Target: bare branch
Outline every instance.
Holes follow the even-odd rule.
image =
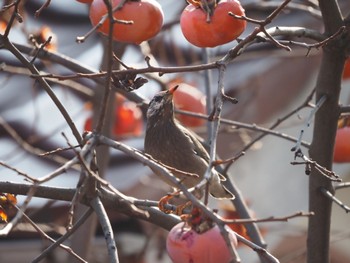
[[[329,198],[336,204],[343,209],[344,209],[345,212],[348,213],[350,212],[350,207],[349,207],[342,202],[342,201],[337,198],[329,191],[324,188],[321,187],[320,189],[321,193],[327,197],[328,198]]]
[[[45,79],[40,77],[38,80],[39,82],[45,90],[57,107],[62,114],[62,115],[71,129],[73,134],[78,142],[80,144],[82,139],[80,133],[74,123],[69,114],[50,86]],[[14,45],[6,38],[0,34],[0,44],[1,44],[15,56],[16,56],[19,61],[29,69],[32,73],[33,74],[37,74],[39,75],[40,73],[34,65],[30,63]]]
[[[118,253],[115,240],[114,237],[114,233],[107,214],[101,201],[99,197],[95,197],[91,202],[91,205],[97,215],[105,237],[107,248],[108,248],[109,262],[114,263],[118,263],[119,261],[118,257]]]
[[[46,0],[46,1],[39,9],[35,11],[34,16],[36,18],[38,18],[43,10],[49,6],[51,2],[51,0]]]
[[[43,238],[53,243],[53,245],[56,241],[52,238],[49,236],[36,225],[23,211],[16,206],[18,213],[22,214],[22,215],[36,230]],[[58,246],[65,250],[68,253],[74,256],[80,262],[87,262],[78,255],[71,250],[70,248],[65,245],[62,244],[58,244]]]
[[[272,222],[286,222],[290,220],[288,219],[291,219],[299,217],[307,217],[312,216],[315,214],[312,212],[298,212],[287,216],[281,217],[270,217],[259,219],[231,219],[233,220],[225,219],[221,219],[227,224],[235,224],[250,223],[255,222],[253,223]]]
[[[88,218],[92,213],[93,211],[94,210],[90,208],[82,215],[84,216],[80,217],[70,230],[65,233],[65,234],[55,241],[52,245],[48,247],[43,251],[34,259],[33,258],[32,263],[38,263],[43,259],[50,253],[59,246],[65,241],[82,225]]]

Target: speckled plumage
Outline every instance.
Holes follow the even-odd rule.
[[[198,184],[203,178],[208,166],[209,156],[205,149],[192,132],[181,125],[174,117],[174,109],[172,95],[176,87],[156,94],[149,104],[147,115],[147,123],[144,147],[146,153],[150,155],[155,159],[166,165],[188,173],[197,174],[199,177],[174,172],[175,176],[182,180],[182,183],[189,188]],[[222,186],[220,177],[218,173],[214,170],[209,190],[211,194],[217,198],[233,198],[233,195],[227,189]],[[169,181],[168,184],[172,185]]]

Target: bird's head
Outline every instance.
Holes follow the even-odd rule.
[[[178,87],[178,85],[165,91],[162,91],[156,94],[150,102],[148,107],[147,114],[147,119],[149,120],[155,118],[158,120],[167,119],[172,119],[174,116],[173,94],[176,90]]]

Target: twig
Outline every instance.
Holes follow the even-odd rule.
[[[232,164],[237,160],[242,157],[245,153],[246,152],[239,152],[238,154],[230,158],[223,160],[217,160],[212,164],[215,166],[221,165],[224,164]],[[226,173],[228,169],[227,170],[227,165],[224,170],[225,170],[225,174]]]
[[[216,214],[215,214],[202,202],[189,192],[189,190],[174,176],[164,167],[155,162],[151,159],[150,159],[139,151],[131,147],[116,141],[114,141],[101,135],[94,135],[98,136],[98,140],[100,144],[108,145],[113,148],[120,150],[144,164],[148,166],[154,170],[159,176],[164,177],[165,180],[171,182],[171,184],[176,186],[180,190],[181,190],[186,197],[192,202],[192,204],[202,210],[208,218],[217,223],[220,228],[223,228],[224,224],[221,221]],[[227,242],[229,240],[228,233],[223,230],[223,236]],[[233,256],[237,254],[236,253],[233,248],[229,245],[231,251]],[[230,244],[229,242],[226,244]]]
[[[334,186],[335,190],[338,190],[344,188],[349,188],[350,186],[350,182],[343,182],[345,183],[340,183]]]
[[[45,42],[39,45],[41,46],[37,49],[30,62],[30,64],[34,64],[35,61],[40,51],[41,53],[42,49],[43,51],[45,47],[46,46],[51,42],[52,38],[52,36],[49,36],[47,40],[45,40]]]
[[[111,13],[109,10],[108,13],[104,15],[96,25],[83,36],[78,36],[76,39],[77,43],[82,43],[93,33],[99,28],[100,28],[107,19],[109,19],[109,22],[110,26],[115,23],[128,24],[133,24],[133,21],[128,21],[115,19],[113,16],[113,13],[118,10],[121,9],[126,1],[127,0],[123,0],[119,2],[119,3],[116,7],[112,8],[112,9],[107,7],[111,4],[105,2],[107,9],[111,10],[112,12],[112,16],[109,14]]]
[[[20,170],[5,163],[1,161],[0,162],[0,166],[2,166],[15,172],[19,175],[24,177],[30,182],[34,182],[35,180],[36,179],[30,176],[26,173],[21,171]]]
[[[302,109],[306,107],[310,106],[310,101],[311,101],[315,91],[314,88],[311,93],[310,93],[302,104],[296,108],[292,110],[284,116],[276,120],[276,122],[267,129],[271,130],[275,129],[277,127],[283,122],[295,114]],[[256,143],[256,142],[260,140],[268,134],[270,134],[266,132],[263,132],[243,147],[240,151],[242,154],[246,151]],[[308,143],[302,141],[301,144],[302,145],[306,147],[310,147]],[[232,163],[228,163],[228,164],[225,168],[225,170],[228,170],[233,162]],[[295,141],[296,143],[296,138]]]
[[[190,177],[194,177],[199,178],[199,175],[194,173],[191,173],[180,170],[168,165],[164,164],[158,160],[154,159],[151,155],[147,154],[145,154],[146,156],[159,164],[163,166],[171,172],[174,173],[178,173],[183,175],[187,177],[187,176]]]
[[[241,242],[251,248],[256,252],[257,252],[260,257],[264,260],[266,260],[265,262],[277,263],[281,262],[278,259],[271,254],[265,249],[259,246],[248,240],[242,236],[235,232],[237,238],[239,242]]]
[[[216,63],[222,64],[221,63],[227,64],[242,53],[246,48],[256,40],[256,38],[260,32],[263,32],[265,26],[272,22],[275,17],[286,7],[291,0],[285,0],[264,20],[255,22],[259,22],[259,27],[256,27],[251,34],[249,34],[246,38],[239,42],[239,44],[233,48],[229,50],[229,52],[221,59]],[[245,19],[245,17],[234,16],[237,18]],[[284,46],[280,46],[283,47],[284,49]]]
[[[214,106],[212,112],[208,118],[208,119],[212,121],[211,130],[211,137],[209,138],[210,144],[210,148],[209,157],[210,155],[209,165],[205,173],[204,177],[209,185],[212,175],[213,164],[215,160],[216,156],[216,147],[218,134],[220,126],[220,122],[223,104],[224,84],[224,79],[226,68],[226,64],[220,64],[219,69],[218,85],[217,92],[218,95],[215,100]],[[207,187],[205,193],[205,203],[207,203],[209,192],[209,187]]]
[[[74,123],[69,114],[50,86],[44,78],[39,77],[38,80],[39,82],[45,90],[59,110],[69,126],[72,131],[72,132],[79,144],[80,144],[82,139],[80,133]],[[1,35],[0,36],[0,43],[2,43],[6,49],[10,51],[18,60],[30,70],[32,74],[37,74],[39,75],[40,73],[36,67],[28,61],[28,59],[24,57],[20,51],[6,38]]]
[[[315,6],[308,5],[301,3],[295,3],[291,2],[284,8],[287,10],[293,10],[306,12],[306,13],[311,15],[319,19],[321,18],[321,14],[319,10],[315,8],[317,7]],[[276,9],[279,5],[280,7],[280,1],[271,1],[273,0],[266,2],[250,2],[248,3],[244,6],[246,10],[252,10],[256,9],[260,11],[270,9]]]
[[[345,210],[346,213],[349,213],[350,211],[350,207],[349,207],[346,205],[340,200],[334,196],[331,192],[326,189],[322,187],[320,189],[321,193],[325,195],[325,196],[329,198],[336,204],[340,207]]]
[[[80,217],[70,230],[65,233],[65,234],[55,241],[52,245],[48,247],[43,251],[36,258],[32,260],[32,263],[37,263],[41,261],[43,259],[50,253],[59,246],[73,234],[88,218],[92,213],[93,211],[94,210],[90,208],[82,215],[84,216]]]
[[[38,178],[34,178],[34,182],[38,184],[41,184],[46,182],[52,179],[61,174],[66,172],[68,170],[73,166],[78,163],[78,159],[76,157],[66,162],[58,168],[50,173],[42,177]]]
[[[69,79],[65,80],[61,79],[49,79],[50,84],[52,82],[68,88],[74,90],[72,91],[76,91],[83,96],[89,98],[93,96],[93,91],[85,85],[82,84],[76,81],[74,81]],[[24,67],[8,65],[4,63],[0,65],[0,71],[1,71],[13,74],[19,74],[23,75],[30,76],[32,77],[32,73],[28,69]],[[41,75],[47,75],[48,73],[41,71],[40,72]]]
[[[212,75],[211,71],[207,70],[205,70],[204,73],[204,80],[206,99],[206,110],[207,112],[211,112],[213,109],[213,102],[211,96],[210,97],[211,91],[211,87]],[[202,51],[203,58],[202,59],[203,64],[206,64],[210,63],[210,55],[211,53],[209,48],[203,48]],[[207,137],[210,138],[211,138],[212,134],[212,126],[210,122],[207,122]]]
[[[295,161],[290,163],[293,165],[299,165],[301,164],[306,165],[305,172],[308,176],[311,172],[311,169],[312,167],[319,171],[321,175],[322,175],[332,181],[339,182],[341,181],[341,179],[339,175],[338,175],[333,171],[331,171],[317,163],[317,162],[312,160],[306,156],[300,151],[300,150],[296,152],[296,156],[301,158],[305,161],[303,162],[297,162]]]
[[[39,9],[35,11],[34,16],[36,18],[38,18],[43,10],[49,6],[51,2],[51,0],[46,0],[46,1]]]
[[[298,157],[299,154],[301,150],[301,143],[303,135],[306,129],[310,127],[312,119],[318,110],[323,104],[326,101],[327,97],[326,95],[323,95],[316,104],[312,111],[310,113],[305,123],[303,128],[301,129],[300,134],[298,138],[296,145],[290,150],[295,152],[295,156],[294,158]]]
[[[23,211],[16,206],[15,206],[19,214],[23,214],[22,215],[36,230],[42,237],[50,241],[50,242],[55,243],[56,241],[49,236],[36,225]],[[70,254],[74,256],[75,258],[81,262],[87,262],[75,253],[68,247],[62,244],[59,244],[60,247],[65,250]]]
[[[221,219],[227,224],[234,224],[251,223],[274,222],[286,222],[290,219],[298,217],[309,217],[314,215],[314,213],[312,212],[298,212],[287,216],[281,217],[270,217],[259,219],[231,219],[233,220],[225,219]]]
[[[12,126],[8,123],[0,115],[0,124],[8,134],[23,150],[28,152],[34,155],[39,155],[39,156],[44,153],[44,151],[38,148],[34,147],[22,138]],[[51,159],[61,164],[65,163],[68,160],[58,155],[54,155],[56,156],[51,156]]]
[[[113,193],[118,198],[127,204],[130,209],[135,214],[141,214],[146,217],[148,216],[147,212],[141,210],[136,207],[133,202],[134,202],[135,198],[129,197],[123,194],[115,188],[107,181],[102,178],[96,173],[91,169],[90,170],[89,165],[92,161],[94,156],[93,154],[96,144],[100,143],[99,141],[99,137],[92,133],[85,134],[86,143],[80,153],[76,152],[78,159],[82,167],[82,172],[86,172],[87,176],[83,173],[78,183],[77,187],[83,191],[81,194],[76,191],[75,198],[79,195],[91,197],[94,197],[96,190],[97,192],[96,186],[90,187],[88,184],[86,188],[84,185],[88,179],[94,183],[94,181],[98,182],[101,186],[100,191],[104,187]],[[128,154],[128,150],[133,151],[135,149],[126,149]]]
[[[22,218],[32,198],[35,194],[37,189],[36,188],[37,185],[31,185],[26,194],[26,198],[23,203],[21,207],[21,213],[17,213],[15,217],[10,221],[12,222],[7,223],[5,227],[4,228],[0,230],[0,236],[7,236],[10,232],[17,224]]]
[[[70,150],[81,147],[78,145],[74,146],[71,146],[63,148],[60,147],[48,152],[44,152],[40,154],[37,155],[41,156],[46,156],[58,153],[59,152],[61,152]]]
[[[7,39],[14,22],[15,18],[20,22],[24,21],[23,20],[18,11],[18,7],[20,3],[21,0],[17,0],[13,3],[14,9],[14,10],[11,16],[4,33],[3,37]],[[12,5],[10,3],[10,5],[6,7],[6,8]]]
[[[118,257],[118,253],[114,236],[113,230],[104,207],[99,197],[95,197],[91,202],[91,205],[97,215],[98,218],[103,231],[106,242],[107,248],[108,248],[109,262],[112,263],[118,263],[119,261]]]
[[[337,37],[341,35],[346,29],[346,28],[347,27],[343,26],[339,28],[338,31],[333,34],[329,37],[327,37],[327,38],[323,40],[318,43],[316,43],[309,46],[312,47],[318,48],[322,47],[326,45]]]
[[[162,212],[157,208],[151,207],[141,200],[140,205],[136,199],[131,197],[127,197],[134,200],[133,204],[143,210],[143,213],[134,212],[136,210],[130,207],[130,202],[124,199],[122,195],[117,194],[103,187],[100,190],[100,196],[104,204],[107,208],[112,209],[128,216],[129,216],[148,221],[170,231],[173,226],[179,222],[179,218],[173,215],[169,215]],[[76,188],[67,188],[46,186],[36,185],[37,190],[34,194],[35,197],[71,202],[76,192]],[[16,194],[19,195],[26,195],[32,186],[33,185],[8,182],[0,182],[0,188],[3,192]],[[82,204],[89,205],[89,201],[83,197],[79,200]]]

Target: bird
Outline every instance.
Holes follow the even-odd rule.
[[[208,168],[210,157],[208,153],[197,137],[194,132],[181,125],[175,117],[174,109],[173,95],[179,85],[167,90],[159,92],[150,100],[146,115],[147,121],[144,144],[144,152],[162,164],[169,167],[173,168],[172,172],[174,176],[178,178],[188,189],[194,187],[202,181]],[[210,195],[217,199],[233,199],[236,197],[221,183],[226,179],[213,168],[209,183],[209,191]],[[171,186],[177,188],[170,181],[162,178]],[[157,170],[153,171],[157,174]]]

